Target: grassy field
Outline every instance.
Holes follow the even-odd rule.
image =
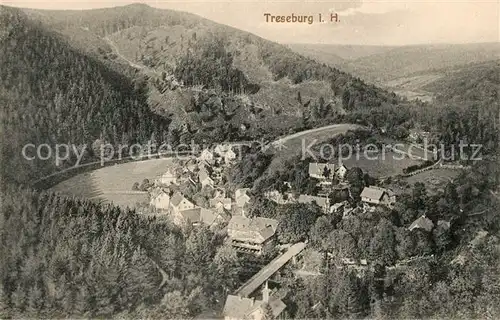
[[[390,152],[385,155],[385,159],[384,160],[381,154],[377,159],[373,160],[371,159],[376,157],[372,156],[365,157],[362,152],[359,156],[354,155],[350,158],[342,161],[348,168],[354,167],[358,167],[371,176],[377,178],[396,175],[403,173],[403,169],[409,166],[422,163],[423,161],[411,159],[408,156],[401,159],[401,155]]]
[[[142,192],[132,191],[132,185],[136,182],[140,183],[145,179],[153,180],[163,174],[172,163],[172,159],[152,159],[146,160],[114,165],[78,175],[62,182],[55,186],[52,190],[60,192],[64,194],[75,195],[83,198],[99,200],[107,203],[111,203],[123,207],[133,207],[137,204],[148,200],[148,196],[146,192]]]
[[[302,154],[309,155],[303,151],[314,142],[320,145],[334,136],[361,127],[350,124],[340,124],[333,126],[325,127],[324,129],[310,130],[300,134],[292,135],[282,141],[282,145],[281,150],[278,142],[275,146],[277,150],[272,162],[268,169],[270,173],[283,167],[285,163]],[[353,153],[351,157],[341,161],[349,168],[354,167],[358,167],[373,177],[377,178],[401,174],[403,173],[403,169],[409,166],[423,163],[418,159],[411,159],[406,156],[403,159],[401,154],[387,151],[384,158],[382,155],[377,156],[370,154],[366,157],[361,150],[359,154]],[[317,156],[317,162],[328,162],[339,163],[339,159],[322,159],[314,152]],[[413,149],[412,154],[416,156],[425,156],[425,152],[419,149]],[[406,145],[399,147],[399,151],[407,150],[410,145]],[[396,143],[396,141],[385,141],[388,143]]]
[[[442,169],[437,169],[433,170],[429,170],[413,176],[405,178],[405,179],[411,186],[417,182],[421,182],[425,184],[429,193],[434,194],[442,190],[447,183],[451,181],[455,178],[460,174],[460,170]]]

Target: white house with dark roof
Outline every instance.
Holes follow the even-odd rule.
[[[150,205],[154,207],[159,210],[168,210],[170,206],[170,193],[169,189],[165,190],[161,188],[156,188],[151,192],[150,197]]]
[[[308,172],[310,177],[318,179],[333,179],[333,178],[335,174],[335,165],[330,163],[309,163]],[[329,173],[326,175],[325,177],[325,173]]]
[[[261,217],[249,218],[242,216],[233,216],[229,222],[227,228],[227,232],[233,247],[240,252],[248,252],[260,255],[266,247],[271,245],[278,225],[278,221],[273,219],[263,218]]]
[[[335,174],[339,180],[344,180],[346,176],[348,170],[346,166],[342,164],[335,170]]]
[[[280,299],[270,295],[270,290],[266,282],[262,295],[262,301],[254,298],[247,298],[236,295],[228,295],[223,310],[224,320],[240,320],[244,319],[263,320],[267,307],[271,310],[274,319],[279,319],[286,308],[286,304]]]
[[[170,207],[174,212],[178,212],[190,209],[195,209],[196,205],[184,197],[181,192],[177,192],[171,197],[170,202]]]
[[[372,186],[370,187],[365,187],[362,192],[360,196],[361,197],[361,201],[367,204],[372,205],[383,205],[390,206],[394,204],[396,200],[395,196],[393,192],[387,189]]]

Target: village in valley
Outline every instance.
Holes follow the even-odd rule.
[[[227,242],[237,254],[258,257],[266,255],[273,259],[249,279],[235,293],[229,293],[225,302],[223,313],[225,319],[240,319],[244,318],[265,319],[265,312],[272,312],[274,318],[279,317],[287,307],[280,298],[278,287],[272,290],[268,284],[283,266],[290,262],[295,266],[298,275],[318,275],[330,264],[340,269],[344,268],[361,273],[374,267],[368,257],[336,256],[329,252],[321,252],[315,249],[308,249],[307,257],[314,256],[317,261],[315,267],[309,267],[304,258],[304,252],[309,240],[283,244],[277,240],[277,232],[280,222],[276,219],[250,215],[254,197],[264,198],[279,206],[290,204],[300,204],[316,206],[324,217],[339,217],[344,220],[357,215],[373,214],[379,209],[393,209],[397,202],[397,196],[391,189],[374,185],[364,186],[356,199],[351,194],[351,186],[347,178],[349,168],[342,164],[308,162],[308,179],[316,184],[312,194],[296,194],[292,189],[292,183],[285,181],[282,189],[287,191],[268,190],[259,195],[249,188],[234,188],[227,183],[227,173],[241,158],[245,149],[238,148],[230,144],[220,144],[210,149],[205,149],[197,155],[175,160],[173,165],[154,181],[143,183],[142,188],[147,188],[150,200],[147,212],[159,219],[167,219],[182,229],[192,226],[205,226],[225,233]],[[429,233],[434,227],[434,223],[423,214],[407,226],[407,231],[420,230]],[[449,225],[447,221],[440,221],[440,226]],[[332,198],[332,192],[338,195]]]

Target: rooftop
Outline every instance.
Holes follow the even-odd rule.
[[[245,298],[235,295],[228,295],[224,308],[223,312],[225,316],[232,318],[241,319],[247,318],[251,313],[264,306],[265,302],[262,300],[258,300],[250,298]],[[271,297],[269,300],[269,305],[273,313],[274,317],[278,317],[283,311],[286,307],[282,300]]]
[[[246,193],[251,189],[247,188],[239,188],[241,189],[236,189],[235,192],[235,198],[237,198],[241,196],[248,194]]]
[[[322,176],[326,167],[329,171],[330,169],[330,175],[334,174],[335,170],[335,165],[330,163],[309,163],[309,171],[308,169],[309,175],[315,175]]]
[[[175,206],[179,205],[182,201],[183,200],[185,199],[181,192],[175,192],[171,199],[170,203],[174,206]]]
[[[208,209],[202,208],[196,208],[180,211],[179,213],[184,219],[192,223],[196,223],[200,222],[209,225],[209,226],[214,224],[219,216],[226,222],[230,220],[230,215],[225,212],[216,212]]]
[[[231,198],[226,198],[218,197],[209,200],[210,206],[215,206],[219,203],[222,203],[224,205],[231,205],[232,203],[232,202]]]
[[[200,182],[201,181],[205,181],[203,180],[211,179],[209,174],[203,167],[199,172],[198,174]]]
[[[360,198],[366,198],[374,200],[380,200],[386,192],[386,190],[381,188],[371,187],[365,187],[362,192],[360,196],[362,197]]]
[[[200,222],[201,220],[200,215],[201,217],[201,208],[195,208],[193,209],[189,209],[181,211],[180,210],[180,215],[186,220],[188,220],[193,223]]]
[[[427,231],[431,231],[434,226],[433,222],[424,215],[423,215],[417,219],[412,223],[408,229],[411,231],[415,229],[423,229]]]
[[[168,188],[154,188],[151,192],[150,194],[152,199],[160,196],[167,195],[168,197],[170,190]]]
[[[273,236],[277,229],[278,221],[273,219],[258,217],[250,219],[243,216],[233,216],[229,222],[228,227],[228,234],[234,239],[244,241],[251,241],[261,243]]]

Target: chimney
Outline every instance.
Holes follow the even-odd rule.
[[[251,306],[253,307],[255,304],[255,298],[252,297],[251,300]]]
[[[264,303],[269,303],[269,297],[270,289],[268,287],[268,281],[266,281],[265,284],[265,286],[262,291],[263,299]]]

